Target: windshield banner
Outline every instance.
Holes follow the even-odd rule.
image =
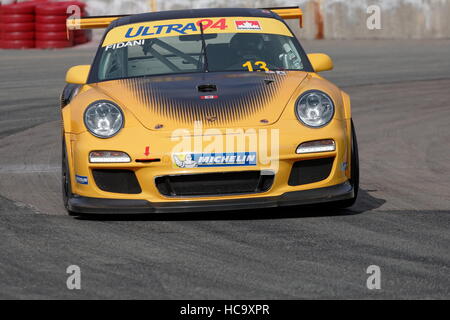
[[[199,25],[202,23],[204,34],[227,33],[260,33],[284,35],[292,37],[292,34],[283,22],[273,18],[249,17],[215,17],[213,18],[207,18],[164,20],[138,23],[120,26],[110,30],[106,36],[102,45],[103,47],[110,46],[115,44],[146,39],[198,34],[201,32]]]

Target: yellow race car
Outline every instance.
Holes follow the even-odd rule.
[[[325,54],[306,54],[283,19],[302,18],[301,9],[292,7],[264,9],[204,9],[148,13],[118,17],[94,17],[68,21],[68,28],[107,28],[92,65],[70,67],[66,75],[67,84],[61,97],[62,135],[62,176],[64,205],[70,214],[154,213],[196,211],[228,210],[326,203],[336,207],[348,207],[354,203],[358,192],[359,178],[357,141],[352,121],[349,95],[316,73],[334,68],[331,59]]]

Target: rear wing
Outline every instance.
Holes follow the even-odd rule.
[[[107,28],[113,21],[123,17],[130,16],[128,15],[116,15],[114,16],[101,16],[78,18],[68,18],[66,22],[67,30],[88,29],[100,29]],[[273,8],[263,8],[263,9],[271,11],[277,14],[284,19],[299,19],[299,23],[301,28],[303,27],[303,14],[302,10],[298,7],[275,7]]]
[[[293,6],[295,7],[279,7],[265,8],[263,9],[269,10],[279,15],[282,19],[286,20],[293,19],[298,19],[300,28],[303,28],[303,12],[299,7]]]

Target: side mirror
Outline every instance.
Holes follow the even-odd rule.
[[[327,55],[322,53],[312,53],[314,54],[309,54],[307,55],[315,72],[320,72],[325,71],[332,70],[334,66],[333,63],[332,59]]]
[[[79,65],[77,66],[72,67],[67,71],[66,76],[66,81],[67,83],[78,84],[86,84],[91,65]]]

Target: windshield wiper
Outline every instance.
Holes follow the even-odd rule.
[[[199,23],[200,30],[201,34],[202,47],[201,56],[203,56],[204,66],[204,72],[209,72],[208,67],[208,61],[206,51],[206,43],[204,35],[203,24],[204,23]]]

